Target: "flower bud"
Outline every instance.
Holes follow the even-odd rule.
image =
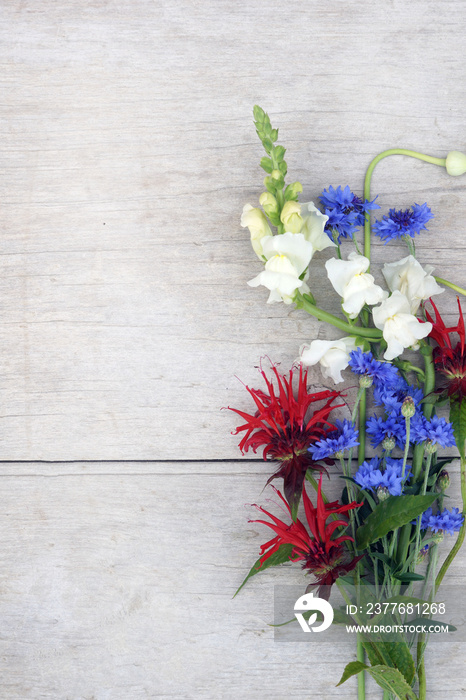
[[[266,217],[260,209],[254,208],[250,205],[246,204],[243,209],[243,212],[241,218],[241,227],[248,227],[251,235],[251,243],[254,250],[259,258],[262,259],[263,254],[261,240],[264,236],[272,236],[272,232],[269,225]]]
[[[446,470],[442,470],[439,474],[437,479],[436,486],[438,491],[442,492],[446,491],[449,487],[451,483],[451,478],[450,480],[449,474]]]
[[[432,537],[433,543],[438,544],[442,542],[444,538],[444,534],[443,530],[439,530],[438,532],[432,534]]]
[[[410,418],[414,416],[416,409],[414,401],[412,397],[408,396],[404,399],[402,404],[401,411],[402,415],[406,418]]]
[[[387,452],[391,452],[395,447],[396,445],[396,441],[394,437],[392,436],[386,436],[382,442],[382,446]]]
[[[271,176],[274,180],[278,180],[282,177],[282,173],[278,169],[274,169],[271,174]]]
[[[297,202],[292,200],[286,202],[281,213],[281,220],[285,228],[285,230],[294,233],[300,233],[303,224],[303,220],[301,216],[301,205]]]
[[[387,499],[390,495],[388,488],[384,486],[381,486],[377,488],[377,496],[379,500],[379,502],[381,502]]]
[[[447,156],[445,166],[448,174],[453,176],[457,176],[461,175],[466,172],[466,155],[458,151],[451,151]]]
[[[428,553],[429,547],[429,545],[425,545],[424,547],[420,549],[417,559],[417,564],[421,564],[425,559]]]
[[[434,443],[430,440],[425,441],[425,452],[428,454],[433,454],[437,451],[438,447],[438,443]]]
[[[260,195],[259,201],[262,207],[268,216],[278,213],[278,204],[276,198],[269,192],[265,192]]]
[[[359,386],[362,388],[369,388],[372,386],[373,382],[373,378],[368,375],[361,375],[359,379]]]

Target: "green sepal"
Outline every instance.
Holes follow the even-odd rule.
[[[261,557],[257,560],[240,586],[235,593],[233,597],[235,597],[244,586],[249,579],[260,571],[263,571],[273,566],[277,566],[290,560],[293,545],[289,544],[282,544],[269,558],[265,560],[261,566]]]
[[[363,525],[357,529],[356,537],[358,549],[362,550],[386,535],[390,532],[408,524],[431,506],[438,497],[438,494],[428,494],[424,495],[413,495],[391,496],[386,500],[379,503],[373,511],[366,519]]]
[[[277,164],[283,160],[286,150],[285,146],[277,145],[273,147],[273,155],[275,158],[277,162]]]
[[[273,168],[272,160],[271,159],[267,157],[263,157],[260,162],[261,167],[269,174],[272,172]]]

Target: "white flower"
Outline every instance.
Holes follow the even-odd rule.
[[[321,366],[323,377],[331,377],[336,384],[344,381],[341,372],[348,366],[350,358],[350,353],[356,349],[355,337],[350,336],[339,339],[331,341],[319,340],[315,340],[311,342],[310,346],[306,345],[301,346],[300,351],[300,359],[304,366],[309,366],[314,365],[319,362]]]
[[[262,285],[269,289],[270,293],[267,303],[283,301],[288,304],[292,303],[297,289],[301,289],[302,292],[308,292],[309,288],[304,281],[299,279],[300,275],[305,271],[312,257],[314,250],[312,244],[304,239],[304,234],[287,232],[283,234],[274,236],[268,236],[261,239],[263,254],[267,260],[264,271],[248,282],[250,286],[257,286]]]
[[[405,348],[412,347],[417,350],[419,340],[426,337],[432,331],[432,324],[428,322],[422,324],[410,311],[410,304],[408,300],[400,291],[396,290],[380,306],[373,309],[372,313],[375,326],[383,331],[383,335],[388,347],[384,354],[385,360],[392,360],[400,355]]]
[[[261,241],[263,237],[272,235],[272,232],[265,214],[258,208],[253,208],[250,204],[246,204],[243,208],[241,219],[241,226],[249,228],[251,236],[251,243],[254,250],[261,260],[263,256]]]
[[[397,262],[391,263],[385,263],[382,271],[391,292],[398,290],[405,295],[410,303],[410,312],[415,315],[419,308],[421,301],[429,299],[433,295],[441,293],[444,291],[437,283],[431,274],[434,268],[428,264],[424,269],[421,265],[412,255],[410,255]]]
[[[327,222],[329,217],[321,213],[312,202],[302,204],[302,212],[303,224],[301,230],[307,240],[312,243],[316,251],[321,251],[326,248],[331,246],[335,247],[336,245],[324,231]]]
[[[389,294],[376,284],[375,285],[373,276],[366,272],[370,264],[369,259],[353,251],[348,257],[348,261],[332,258],[325,263],[328,277],[336,292],[343,298],[342,307],[352,320],[356,318],[365,304],[374,305],[384,300]]]

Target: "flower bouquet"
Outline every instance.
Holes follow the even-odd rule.
[[[434,598],[464,539],[466,496],[466,374],[465,325],[459,299],[457,325],[447,328],[432,298],[449,288],[466,296],[464,288],[432,274],[435,269],[416,260],[415,240],[434,215],[426,203],[401,210],[392,209],[371,223],[378,205],[370,190],[372,173],[379,160],[394,154],[409,156],[444,168],[453,177],[466,173],[466,156],[454,150],[442,159],[403,149],[390,149],[378,155],[368,166],[362,198],[352,193],[350,186],[324,189],[317,205],[297,201],[303,189],[299,181],[286,185],[285,147],[277,144],[278,134],[263,109],[254,107],[255,128],[266,152],[260,163],[266,174],[260,208],[245,204],[240,223],[250,231],[252,246],[263,269],[247,284],[268,289],[268,303],[288,303],[337,328],[343,336],[336,340],[313,340],[299,349],[299,362],[284,374],[272,363],[268,371],[261,366],[262,387],[247,388],[252,409],[231,408],[242,420],[235,433],[241,435],[241,453],[260,450],[273,465],[268,483],[281,483],[282,492],[272,485],[281,516],[257,504],[258,522],[273,531],[238,591],[257,573],[290,561],[302,567],[304,581],[301,612],[294,616],[307,633],[326,606],[333,586],[339,590],[344,604],[333,611],[333,623],[357,629],[356,658],[345,667],[340,683],[358,674],[358,699],[365,698],[365,673],[369,673],[383,690],[384,698],[426,699],[425,651],[427,642],[438,631],[445,606]],[[320,307],[310,288],[309,267],[318,263],[319,252],[330,248],[323,257],[329,284],[341,299],[341,315],[337,316]],[[334,410],[346,405],[346,394],[332,387],[318,392],[309,387],[308,367],[319,364],[324,377],[335,384],[352,377],[358,392],[347,419],[334,419]],[[405,242],[409,253],[399,261],[384,264],[380,273],[385,282],[381,287],[370,272],[372,234],[384,243]],[[456,445],[460,456],[462,507],[445,505],[450,479],[446,466],[452,459],[441,459],[437,449]],[[333,465],[341,471],[342,494],[339,502],[327,500],[323,477]],[[445,545],[449,551],[440,567],[438,554]],[[455,628],[447,624],[445,631],[454,632]],[[360,228],[364,241],[357,243]],[[450,417],[436,415],[439,409]]]

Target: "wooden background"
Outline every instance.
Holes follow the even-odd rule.
[[[267,355],[287,369],[304,341],[338,334],[285,304],[266,305],[267,290],[246,287],[261,268],[238,221],[245,202],[255,205],[262,190],[261,151],[251,119],[255,102],[268,111],[286,148],[290,177],[304,183],[303,201],[317,198],[324,187],[348,184],[360,194],[365,170],[374,155],[389,147],[405,147],[444,157],[450,149],[465,150],[465,10],[454,0],[307,1],[291,4],[276,0],[4,0],[0,3],[1,121],[1,371],[0,646],[0,697],[7,699],[125,700],[196,698],[299,700],[354,697],[355,682],[335,688],[345,663],[355,658],[351,642],[339,648],[275,642],[271,627],[274,584],[300,581],[300,571],[263,573],[233,601],[231,597],[257,555],[265,529],[246,522],[270,470],[260,459],[241,459],[234,436],[235,417],[222,406],[250,407],[241,381],[257,383],[259,358]],[[418,242],[419,260],[435,264],[438,274],[465,286],[466,178],[450,179],[443,169],[395,156],[378,165],[372,187],[383,210],[428,201],[436,216]],[[464,647],[454,644],[428,652],[429,699],[466,697]],[[329,291],[323,272],[324,251],[313,268],[312,291],[326,308],[337,313],[339,299]],[[401,246],[374,246],[375,263],[405,255]],[[447,319],[453,322],[456,300],[448,291],[438,301]],[[452,567],[450,581],[463,581],[466,550]],[[453,467],[452,504],[459,505],[457,467]],[[319,370],[311,371],[312,381],[322,384]]]

